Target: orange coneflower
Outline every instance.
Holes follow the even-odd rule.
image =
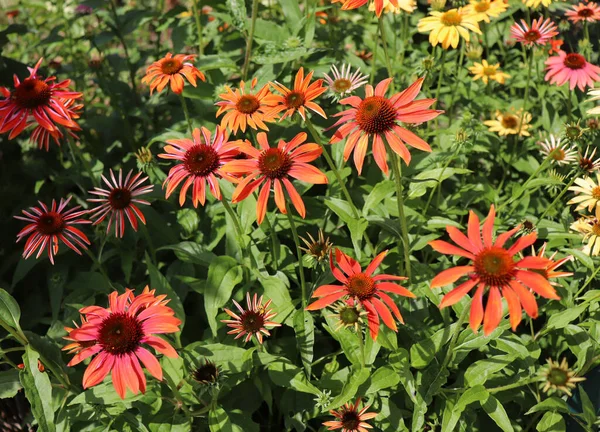
[[[147,69],[146,74],[141,82],[150,85],[151,95],[155,89],[160,93],[168,84],[174,93],[181,94],[184,88],[184,77],[196,88],[196,77],[205,82],[205,77],[203,73],[196,68],[189,60],[193,60],[196,55],[190,55],[178,54],[174,56],[169,52],[165,57],[151,64]]]
[[[403,159],[406,164],[410,164],[411,156],[405,144],[430,153],[431,148],[425,141],[410,131],[401,126],[400,123],[418,124],[435,118],[444,111],[428,109],[436,99],[427,99],[415,100],[421,88],[423,78],[419,79],[404,91],[387,98],[385,94],[392,79],[388,78],[380,82],[373,91],[372,85],[367,85],[364,100],[357,96],[353,96],[340,100],[341,105],[349,105],[353,107],[334,115],[341,118],[328,129],[339,127],[329,142],[336,143],[347,137],[344,152],[344,158],[346,162],[354,149],[354,162],[360,175],[369,141],[373,141],[373,153],[375,161],[384,173],[388,174],[387,155],[383,139],[385,138],[391,149]]]
[[[216,114],[216,117],[227,111],[225,115],[221,120],[221,127],[228,127],[235,134],[240,129],[245,133],[247,125],[255,129],[269,130],[264,122],[272,122],[277,119],[277,115],[272,112],[272,108],[277,104],[278,97],[272,94],[268,84],[264,86],[255,94],[246,92],[245,86],[245,82],[241,80],[239,89],[232,89],[227,86],[225,88],[226,92],[218,96],[224,100],[215,103],[219,108]],[[254,90],[257,83],[257,78],[254,78],[251,82],[250,90]]]
[[[374,418],[379,414],[371,412],[366,412],[370,407],[370,405],[366,405],[361,409],[358,408],[361,402],[361,398],[358,398],[355,403],[347,403],[337,410],[331,410],[330,414],[334,416],[338,420],[324,422],[323,425],[327,427],[329,431],[340,429],[344,432],[365,432],[373,427],[366,422],[366,421]]]
[[[162,369],[156,357],[142,345],[148,345],[169,358],[177,358],[178,354],[168,342],[155,335],[178,332],[181,321],[174,316],[174,310],[165,305],[169,302],[165,295],[154,296],[155,291],[146,287],[138,297],[129,288],[120,296],[116,290],[109,295],[109,307],[88,306],[81,309],[82,325],[66,329],[69,333],[65,339],[73,342],[62,349],[76,354],[67,366],[74,366],[94,355],[98,354],[88,365],[83,377],[83,389],[98,385],[111,371],[113,385],[119,396],[124,399],[128,388],[134,393],[145,392],[146,380],[140,361],[156,379],[162,380]]]
[[[54,264],[54,255],[58,254],[59,240],[81,256],[79,248],[86,249],[91,243],[85,234],[73,225],[92,223],[81,218],[86,212],[78,206],[65,210],[72,197],[65,200],[61,198],[58,206],[54,199],[50,207],[38,200],[40,207],[30,207],[29,211],[22,210],[23,216],[15,216],[15,218],[30,223],[17,234],[17,242],[28,236],[24,249],[23,257],[27,259],[38,249],[37,259],[46,249],[51,263]]]
[[[529,256],[515,261],[515,256],[521,251],[535,242],[537,237],[535,232],[521,237],[509,248],[504,248],[505,243],[521,228],[517,227],[496,237],[496,241],[492,242],[495,217],[495,210],[493,204],[480,234],[480,222],[476,214],[470,210],[468,225],[468,237],[451,225],[446,227],[449,236],[458,246],[439,240],[428,242],[433,249],[443,254],[462,256],[472,260],[472,264],[465,266],[458,266],[443,271],[433,278],[431,288],[446,286],[453,283],[462,277],[467,276],[468,280],[452,290],[443,297],[439,307],[443,308],[455,304],[476,286],[477,288],[471,304],[470,313],[470,326],[476,332],[482,321],[485,336],[489,335],[499,324],[503,316],[502,297],[506,299],[509,311],[511,327],[515,330],[522,318],[522,306],[530,317],[534,318],[538,317],[538,307],[532,291],[545,298],[559,300],[560,298],[546,277],[540,273],[548,268],[552,262],[540,256]],[[487,288],[487,304],[484,313],[483,296]]]
[[[211,141],[211,132],[203,126],[201,132],[198,128],[194,129],[192,138],[167,140],[168,145],[163,148],[166,153],[157,155],[161,158],[177,160],[181,162],[172,168],[163,184],[167,186],[166,193],[167,199],[184,179],[185,180],[179,195],[179,203],[181,207],[185,203],[187,190],[192,186],[192,202],[195,208],[199,203],[204,205],[206,198],[206,183],[208,183],[209,190],[216,199],[221,200],[221,195],[218,178],[224,178],[235,183],[235,179],[222,170],[222,166],[235,158],[238,154],[238,143],[228,141],[228,132],[218,125]]]
[[[555,258],[558,252],[556,251],[547,259],[550,261],[546,267],[542,269],[533,270],[538,272],[543,275],[546,279],[550,280],[551,279],[571,276],[574,274],[571,272],[559,271],[557,269],[563,265],[567,262],[573,260],[573,256],[571,255],[561,259],[554,261]],[[547,243],[544,243],[537,253],[532,245],[532,254],[541,258],[545,257]],[[557,283],[550,281],[550,284],[557,285]]]
[[[379,318],[381,317],[385,325],[394,331],[398,330],[390,309],[398,321],[404,323],[403,319],[398,308],[388,293],[398,294],[405,297],[414,298],[414,294],[404,287],[388,281],[393,280],[406,280],[406,277],[383,274],[373,276],[374,271],[378,268],[388,251],[381,252],[367,267],[363,272],[359,263],[338,249],[335,250],[335,259],[339,269],[333,265],[333,255],[330,253],[330,268],[333,276],[344,285],[322,285],[315,290],[312,297],[320,298],[308,306],[305,310],[318,310],[326,307],[346,296],[350,297],[362,305],[367,312],[370,334],[373,340],[377,339],[379,328]]]
[[[98,203],[100,204],[88,212],[91,218],[95,220],[93,225],[98,225],[109,215],[107,230],[107,235],[114,223],[115,235],[122,238],[125,231],[125,219],[127,218],[133,229],[137,232],[138,224],[138,218],[144,225],[146,222],[145,217],[136,204],[150,205],[150,202],[140,199],[139,197],[152,191],[154,186],[152,185],[142,185],[149,177],[142,177],[141,171],[132,177],[133,170],[129,172],[123,182],[123,176],[122,169],[119,169],[118,182],[111,168],[110,175],[112,182],[102,175],[102,179],[108,187],[108,189],[104,189],[96,187],[89,193],[100,197],[98,198],[88,199],[87,202]]]
[[[600,20],[600,6],[596,3],[590,1],[586,3],[580,3],[577,5],[573,5],[569,10],[564,13],[567,19],[574,23],[579,23],[577,22],[583,21],[592,23]]]
[[[82,93],[70,91],[69,87],[71,80],[67,79],[55,84],[56,77],[52,76],[44,79],[39,75],[38,70],[43,60],[41,57],[33,68],[28,68],[30,75],[22,81],[13,74],[14,87],[12,91],[4,87],[0,87],[0,95],[5,98],[0,100],[0,134],[10,132],[8,139],[10,140],[16,137],[27,127],[34,124],[38,125],[31,138],[37,142],[39,147],[48,147],[49,137],[52,136],[57,142],[63,135],[59,129],[59,125],[64,127],[68,131],[77,131],[81,130],[74,120],[79,117],[77,112],[82,106],[72,107],[75,100],[82,98]]]
[[[270,336],[269,328],[278,327],[282,325],[271,320],[278,314],[269,309],[272,300],[269,300],[263,305],[263,295],[259,299],[256,293],[251,301],[250,293],[246,293],[247,310],[243,309],[234,299],[233,302],[239,311],[239,315],[226,308],[224,310],[233,319],[227,320],[221,320],[221,322],[226,323],[228,327],[234,328],[227,333],[230,334],[236,334],[235,340],[245,335],[244,342],[248,342],[253,336],[262,344],[263,340],[263,336]]]
[[[307,134],[303,132],[298,134],[288,142],[280,140],[277,147],[270,147],[265,133],[261,132],[256,136],[261,149],[254,148],[249,141],[240,144],[239,150],[247,155],[248,159],[231,161],[224,166],[222,170],[231,175],[238,175],[249,174],[244,179],[240,181],[232,196],[232,203],[241,201],[248,197],[252,192],[261,187],[257,202],[257,222],[261,224],[266,213],[267,203],[271,188],[273,185],[275,196],[275,202],[280,211],[285,214],[286,210],[284,187],[298,213],[304,218],[306,213],[305,207],[301,197],[294,187],[289,178],[294,178],[304,182],[315,184],[327,184],[327,178],[319,169],[309,164],[321,155],[322,149],[318,144],[312,143],[301,144],[307,139]]]
[[[343,3],[342,10],[350,10],[358,8],[367,4],[370,0],[334,0],[333,3],[339,2],[341,1]],[[379,18],[383,11],[385,4],[384,0],[373,0],[374,8],[377,17]],[[398,0],[387,0],[393,7],[398,8],[400,7]]]
[[[327,119],[326,114],[320,106],[312,101],[327,90],[323,85],[323,79],[319,79],[310,84],[313,75],[313,71],[309,72],[304,78],[304,70],[301,66],[295,78],[293,90],[291,90],[278,82],[270,82],[271,86],[283,95],[276,95],[276,105],[273,110],[273,113],[278,113],[285,110],[281,120],[293,115],[297,111],[304,120],[306,116],[306,109],[309,109]]]

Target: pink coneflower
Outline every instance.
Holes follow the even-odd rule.
[[[352,74],[350,65],[342,64],[341,73],[335,65],[331,65],[331,78],[328,74],[324,74],[324,78],[328,85],[328,88],[334,98],[340,97],[362,86],[368,82],[368,75],[364,75],[360,73],[360,67]]]
[[[49,130],[40,125],[37,125],[32,132],[30,136],[30,141],[36,143],[39,149],[43,148],[49,152],[50,140],[51,138],[59,147],[64,136],[63,132],[58,128],[53,130]],[[75,99],[70,99],[68,100],[62,100],[66,111],[72,119],[78,119],[80,116],[80,112],[83,108],[83,104],[75,104]],[[78,130],[79,132],[80,128],[77,124],[76,127],[66,127],[62,128],[74,139],[78,139],[78,135],[73,132]]]
[[[553,56],[548,58],[545,63],[547,72],[544,79],[552,84],[560,86],[568,82],[571,91],[577,86],[582,92],[588,87],[593,87],[595,82],[600,81],[600,67],[587,62],[584,56],[576,53],[567,53],[560,51],[557,56]]]
[[[206,198],[206,183],[208,183],[209,190],[216,199],[221,200],[221,195],[218,178],[224,178],[235,183],[236,179],[230,176],[221,169],[224,164],[234,159],[238,152],[238,143],[228,141],[229,133],[218,125],[211,141],[211,132],[203,126],[201,130],[196,128],[193,132],[193,138],[167,140],[168,145],[163,148],[166,153],[157,155],[161,158],[177,160],[181,162],[171,169],[163,184],[167,186],[166,193],[167,199],[181,182],[185,180],[179,195],[179,203],[182,207],[185,202],[188,189],[192,186],[192,202],[195,208],[199,203],[204,206]]]
[[[82,98],[82,93],[69,91],[68,87],[72,81],[68,79],[54,84],[56,78],[52,76],[42,80],[38,73],[43,58],[40,58],[34,68],[28,68],[30,75],[22,81],[14,74],[14,87],[12,91],[4,87],[0,87],[0,95],[5,98],[0,100],[0,134],[10,132],[8,139],[10,140],[18,136],[26,127],[36,124],[45,129],[56,138],[59,133],[58,124],[72,130],[81,130],[73,119],[79,117],[74,115],[74,109],[69,109],[70,101]]]
[[[144,200],[137,198],[152,191],[153,185],[142,185],[149,177],[143,177],[141,172],[133,176],[130,170],[123,182],[122,168],[119,171],[118,182],[111,168],[110,173],[112,183],[102,174],[102,178],[108,187],[108,189],[104,189],[96,187],[88,193],[100,196],[100,198],[88,199],[87,202],[101,203],[99,206],[89,211],[90,218],[95,220],[93,224],[96,225],[100,224],[106,217],[110,215],[106,232],[108,233],[114,221],[115,232],[115,236],[123,237],[125,230],[125,218],[126,216],[135,232],[138,227],[138,218],[144,225],[146,222],[144,216],[136,204],[150,205],[150,203]]]
[[[370,404],[365,406],[359,410],[361,398],[358,398],[355,403],[347,403],[339,409],[330,411],[330,414],[334,416],[336,420],[324,422],[322,426],[326,426],[329,431],[341,429],[341,432],[367,432],[367,429],[371,429],[373,427],[368,423],[366,421],[377,417],[378,413],[370,412],[366,412],[370,408]]]
[[[272,300],[269,300],[263,305],[263,295],[259,298],[256,293],[251,300],[250,293],[246,292],[247,311],[243,308],[234,300],[232,300],[240,313],[239,315],[226,308],[224,310],[233,319],[229,320],[221,320],[221,322],[226,323],[228,327],[234,328],[227,333],[230,334],[236,334],[235,340],[245,335],[244,342],[248,342],[253,336],[262,344],[263,340],[263,336],[270,336],[269,328],[278,327],[282,325],[271,320],[278,314],[269,309]]]
[[[569,10],[564,13],[567,19],[574,23],[581,22],[579,21],[594,22],[600,20],[600,6],[592,1],[585,3],[580,3],[577,5],[573,5]]]
[[[59,205],[54,199],[50,207],[39,201],[40,207],[30,207],[29,211],[21,210],[25,216],[15,216],[15,218],[30,223],[17,234],[17,242],[28,236],[24,249],[23,257],[27,259],[38,249],[37,257],[38,259],[46,248],[50,261],[54,265],[54,255],[58,253],[59,245],[59,240],[78,254],[81,255],[79,248],[86,249],[91,244],[87,236],[73,225],[92,223],[81,218],[87,211],[80,211],[80,205],[64,211],[72,197],[65,200],[61,199]]]
[[[557,26],[548,18],[542,22],[543,18],[541,17],[536,20],[533,20],[531,27],[523,20],[521,20],[521,24],[515,22],[510,30],[512,38],[526,46],[540,45],[545,45],[554,36],[558,35]]]
[[[109,295],[109,307],[89,306],[80,309],[82,324],[73,328],[65,328],[69,333],[65,339],[71,341],[63,350],[76,354],[67,366],[73,366],[94,355],[98,354],[89,364],[83,376],[83,389],[98,385],[111,371],[113,385],[119,396],[124,399],[128,388],[134,393],[145,392],[146,380],[140,361],[156,379],[162,380],[162,369],[156,357],[142,345],[150,346],[167,357],[177,358],[178,354],[168,342],[155,335],[178,332],[181,321],[175,317],[173,309],[167,306],[168,300],[165,295],[154,296],[155,291],[145,287],[141,295],[135,296],[130,288],[120,295],[115,291]]]

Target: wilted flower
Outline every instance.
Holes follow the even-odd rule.
[[[252,300],[248,291],[246,295],[247,310],[243,309],[235,300],[232,300],[239,311],[239,315],[226,308],[224,310],[232,319],[220,321],[226,323],[228,327],[234,328],[227,333],[230,334],[236,334],[235,340],[245,335],[244,342],[247,342],[254,336],[262,345],[264,336],[270,336],[268,329],[282,325],[271,320],[278,315],[270,309],[271,301],[270,299],[263,305],[263,295],[259,298],[255,293]]]
[[[310,241],[304,238],[300,237],[300,239],[306,244],[306,248],[303,247],[299,248],[318,262],[325,260],[329,257],[333,244],[329,241],[329,237],[326,238],[322,229],[319,229],[317,239],[313,238],[311,234],[307,232]]]

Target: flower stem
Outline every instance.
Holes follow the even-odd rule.
[[[251,24],[250,29],[247,40],[246,50],[244,62],[242,70],[242,76],[244,80],[246,80],[250,59],[252,47],[254,33],[257,16],[258,8],[258,0],[253,0],[252,7]]]
[[[433,107],[436,107],[438,104],[440,95],[442,80],[443,82],[445,67],[445,62],[446,52],[447,50],[442,48],[442,51],[440,61],[440,72],[438,80],[438,83],[436,91],[435,100]],[[436,119],[436,124],[437,122],[437,117]]]
[[[184,401],[181,394],[177,388],[177,386],[171,378],[166,372],[164,376],[168,386],[171,390],[175,398],[187,417],[190,419],[192,418],[192,414]]]
[[[296,247],[296,251],[297,255],[299,268],[301,289],[301,297],[302,301],[303,309],[307,306],[306,291],[306,287],[304,273],[304,269],[302,257],[302,252],[300,248],[300,244],[295,223],[289,205],[288,201],[286,199],[286,211],[293,237]]]
[[[190,135],[191,134],[193,134],[193,128],[186,101],[184,96],[182,94],[178,94],[184,113],[187,123]]]
[[[223,206],[233,221],[234,227],[240,248],[245,259],[250,259],[252,265],[255,270],[258,270],[258,265],[255,260],[251,252],[250,248],[250,244],[246,245],[243,239],[244,233],[239,218],[237,214],[230,205],[228,201],[224,197],[220,200]]]
[[[532,377],[530,378],[525,380],[521,380],[515,383],[488,389],[488,392],[491,394],[500,392],[524,386],[535,382],[539,380],[539,378],[537,377]]]
[[[195,21],[198,37],[198,53],[200,58],[203,54],[203,34],[202,30],[201,17],[200,13],[202,9],[200,8],[201,0],[192,0],[192,7],[193,13],[195,17]]]
[[[347,201],[351,208],[353,215],[356,219],[361,218],[356,208],[353,203],[352,199],[335,164],[333,160],[329,154],[326,148],[319,138],[319,136],[311,122],[308,117],[305,119],[305,123],[311,134],[316,143],[320,145],[322,149],[322,153],[329,167],[333,172],[344,195]]]
[[[366,358],[365,360],[365,355],[364,336],[361,328],[357,333],[358,338],[359,342],[360,355],[361,363],[361,368],[365,369]]]
[[[527,65],[527,74],[525,92],[523,105],[521,114],[520,118],[519,127],[517,132],[517,136],[520,136],[521,131],[528,103],[530,91],[531,74],[533,58],[534,56],[533,48],[532,47],[529,57]]]
[[[432,189],[430,193],[424,209],[422,215],[426,215],[431,203],[434,194],[438,187],[441,187],[441,180],[443,175],[445,171],[453,160],[455,159],[459,152],[462,145],[462,140],[460,145],[458,144],[454,152],[451,156],[446,162],[442,168],[442,170],[439,175],[437,181],[435,185]]]
[[[120,21],[118,15],[116,6],[114,0],[110,0],[109,3],[110,8],[113,18],[115,26],[113,30],[115,34],[121,43],[123,47],[125,58],[128,66],[129,72],[129,76],[135,98],[136,103],[138,103],[138,97],[136,84],[135,79],[135,68],[130,56],[126,42],[124,37],[120,29]]]
[[[271,253],[273,261],[273,266],[276,271],[278,270],[278,264],[277,241],[277,235],[273,227],[270,222],[267,213],[263,219],[263,223],[266,223],[270,235],[271,241]],[[254,195],[255,199],[259,199],[258,198],[255,192]]]
[[[570,181],[563,189],[560,193],[553,201],[545,210],[539,218],[538,220],[541,221],[556,204],[563,196],[567,191],[569,187],[571,187],[574,182],[576,178],[576,175],[573,175]]]
[[[449,126],[453,125],[452,124],[454,109],[454,101],[457,90],[458,89],[459,77],[463,63],[465,48],[463,43],[461,41],[460,50],[460,54],[458,59],[457,68],[457,76],[453,87],[451,96],[448,116],[449,118]]]
[[[384,27],[383,23],[384,15],[383,15],[378,19],[379,31],[381,37],[386,65],[389,77],[392,78],[394,77],[392,66],[390,58],[388,51],[387,39],[386,39]],[[394,81],[392,81],[390,84],[392,94],[394,91]]]
[[[461,314],[455,328],[444,358],[440,371],[444,369],[450,362],[453,354],[454,348],[463,324],[465,321],[470,307],[463,307]]]
[[[577,292],[575,296],[576,297],[578,297],[583,291],[594,279],[600,270],[600,265],[597,265],[596,268],[592,274],[586,281],[582,286]]]
[[[387,153],[392,155],[392,167],[396,188],[397,204],[401,229],[401,238],[398,245],[403,249],[405,272],[405,274],[409,281],[411,277],[411,269],[410,256],[407,221],[404,209],[403,188],[402,184],[401,163],[398,156],[389,146],[386,141]]]

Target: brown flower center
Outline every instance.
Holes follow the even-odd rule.
[[[206,361],[203,365],[199,367],[193,372],[193,376],[195,380],[201,383],[213,383],[217,380],[219,373],[217,366],[212,362]]]
[[[482,282],[489,286],[506,286],[512,279],[515,266],[514,261],[508,251],[502,248],[492,246],[481,251],[477,255],[474,261],[475,272],[479,277]]]
[[[131,353],[139,347],[144,335],[141,322],[135,317],[122,312],[113,313],[104,319],[100,325],[98,341],[102,346],[104,350],[110,354],[117,355],[122,355]]]
[[[33,109],[38,107],[47,105],[52,95],[52,92],[49,86],[42,80],[35,78],[27,78],[20,83],[15,89],[12,96],[14,101],[20,108]]]
[[[296,109],[304,105],[305,101],[305,96],[302,92],[296,91],[292,91],[287,95],[285,97],[285,104],[288,108],[292,108]]]
[[[370,277],[362,273],[358,273],[353,275],[348,278],[346,285],[348,291],[350,295],[356,297],[361,300],[368,299],[372,297],[375,291],[375,281]]]
[[[246,114],[252,114],[257,111],[260,107],[260,103],[257,98],[253,95],[242,95],[236,104],[236,109],[240,112]]]
[[[360,423],[360,417],[356,411],[345,411],[341,417],[342,429],[348,431],[357,431]]]
[[[63,216],[56,212],[51,211],[41,215],[37,222],[37,231],[44,235],[53,235],[58,234],[63,231],[65,226],[65,222]]]
[[[293,164],[293,162],[290,157],[278,148],[270,148],[270,149],[263,151],[259,157],[258,162],[258,167],[262,174],[271,179],[279,179],[283,178],[287,175]]]
[[[517,116],[513,115],[503,115],[501,121],[502,126],[506,129],[514,129],[516,128],[518,124],[518,120]]]
[[[530,42],[535,42],[540,39],[542,35],[541,34],[538,30],[537,30],[532,29],[523,34],[524,39]]]
[[[345,78],[341,78],[337,79],[333,82],[332,87],[333,91],[337,93],[343,93],[349,90],[352,86],[352,82],[349,80]]]
[[[591,192],[591,196],[596,199],[600,199],[600,186],[597,186],[593,188]]]
[[[452,11],[445,12],[440,18],[440,20],[444,25],[449,26],[455,26],[460,25],[462,21],[462,17],[461,16],[457,11],[451,10]]]
[[[596,236],[600,236],[600,222],[595,222],[592,226],[592,234]]]
[[[582,157],[580,157],[579,162],[578,160],[579,165],[582,170],[590,172],[594,170],[595,169],[595,165],[593,160],[588,158]]]
[[[116,210],[120,210],[128,207],[131,201],[131,191],[127,189],[123,188],[114,188],[110,193],[108,200],[112,208]]]
[[[356,121],[361,129],[369,134],[381,134],[391,129],[395,124],[396,112],[392,104],[387,98],[380,96],[372,96],[364,99],[359,105],[356,116]]]
[[[592,9],[588,8],[583,8],[579,10],[578,10],[577,14],[579,17],[586,18],[591,17],[594,15],[594,11]]]
[[[477,12],[481,12],[479,13],[485,12],[490,9],[490,4],[489,2],[484,0],[477,3],[474,8]]]
[[[170,59],[164,60],[163,60],[161,64],[161,69],[164,74],[169,75],[174,75],[178,73],[183,67],[183,65],[181,61],[177,59],[173,58]]]
[[[220,159],[218,154],[213,147],[205,144],[198,144],[191,147],[186,153],[184,157],[184,164],[187,171],[196,176],[201,177],[205,177],[214,172],[220,167]]]
[[[483,68],[483,74],[487,76],[494,76],[496,73],[496,68],[491,66],[489,66]]]
[[[247,333],[254,334],[259,332],[263,327],[265,323],[264,317],[260,312],[256,311],[249,310],[242,314],[240,322],[242,327]]]
[[[559,148],[554,148],[550,154],[552,158],[553,159],[557,161],[562,161],[565,159],[566,155],[565,151],[563,149]]]
[[[586,62],[585,58],[581,55],[576,53],[571,53],[566,55],[564,61],[564,65],[568,68],[574,70],[582,69],[585,66]]]

